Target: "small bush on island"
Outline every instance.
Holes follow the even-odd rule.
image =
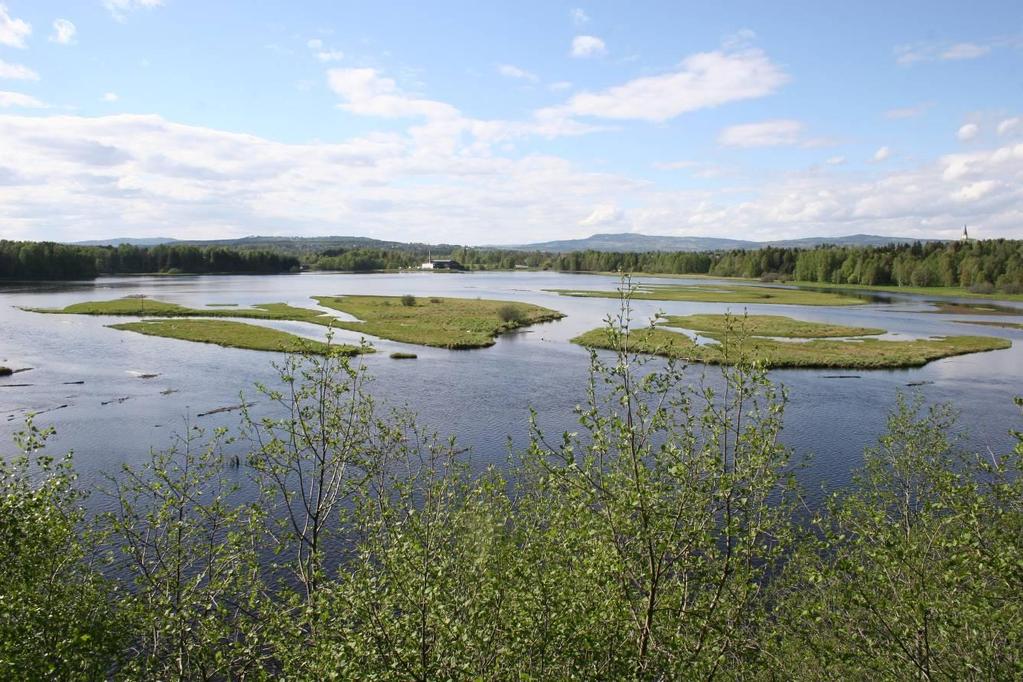
[[[0,377],[9,376],[13,374],[13,371],[10,367],[0,366]]]
[[[498,317],[503,323],[520,324],[524,321],[526,317],[523,311],[517,306],[511,304],[507,304],[498,308],[497,313]]]
[[[404,294],[400,300],[402,305],[407,307],[416,306],[416,297],[410,294]]]
[[[417,359],[417,354],[405,352],[394,352],[390,354],[390,359]]]

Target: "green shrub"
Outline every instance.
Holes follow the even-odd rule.
[[[406,294],[401,297],[401,305],[409,307],[416,305],[416,297],[410,294]]]
[[[390,358],[395,359],[415,359],[418,357],[417,354],[404,352],[394,352],[390,354]]]
[[[498,307],[497,314],[500,320],[505,323],[512,323],[517,324],[522,323],[525,319],[525,313],[517,306],[509,304]]]
[[[9,376],[13,374],[13,370],[7,367],[1,366],[0,367],[0,376]]]

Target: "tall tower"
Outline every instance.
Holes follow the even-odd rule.
[[[961,239],[961,241],[969,241],[969,237],[967,229],[967,227],[964,223],[963,231]]]

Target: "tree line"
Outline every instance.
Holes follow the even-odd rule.
[[[252,250],[240,251],[222,247],[203,247],[167,244],[147,248],[130,245],[111,246],[85,246],[43,242],[13,241],[1,240],[0,245],[0,279],[15,280],[68,280],[91,279],[101,275],[167,273],[244,273],[267,274],[299,270],[299,260],[294,256],[268,250]]]
[[[473,472],[456,443],[425,432],[408,412],[384,410],[366,392],[366,371],[340,356],[291,356],[280,368],[279,385],[260,388],[271,416],[246,415],[234,445],[247,443],[245,457],[228,455],[226,434],[204,438],[193,428],[169,451],[153,452],[144,467],[125,467],[96,488],[109,498],[96,518],[87,518],[71,461],[40,456],[47,433],[29,424],[18,440],[20,456],[0,462],[0,673],[4,679],[373,679],[377,680],[666,679],[1019,679],[1023,672],[1023,433],[1011,453],[963,453],[950,440],[951,410],[902,399],[853,484],[806,517],[788,450],[779,442],[786,398],[754,363],[722,369],[723,391],[686,379],[684,366],[658,361],[649,364],[628,352],[628,311],[606,329],[617,352],[593,356],[588,393],[578,410],[578,432],[548,435],[533,421],[529,446],[505,468]],[[239,466],[259,489],[256,501],[238,497]]]

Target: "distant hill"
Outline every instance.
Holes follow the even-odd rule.
[[[92,240],[73,242],[72,244],[80,246],[119,246],[123,244],[144,247],[156,246],[157,245],[177,242],[178,240],[171,238],[163,237],[137,238],[121,237],[117,238]]]
[[[630,233],[596,234],[586,238],[533,243],[518,245],[492,247],[513,250],[560,252],[583,251],[588,250],[608,252],[689,251],[709,251],[739,249],[755,250],[768,246],[800,248],[809,248],[824,244],[847,246],[879,246],[895,243],[911,243],[915,241],[936,241],[862,234],[837,237],[812,237],[788,240],[779,240],[759,242],[724,238],[679,236],[659,236]]]

